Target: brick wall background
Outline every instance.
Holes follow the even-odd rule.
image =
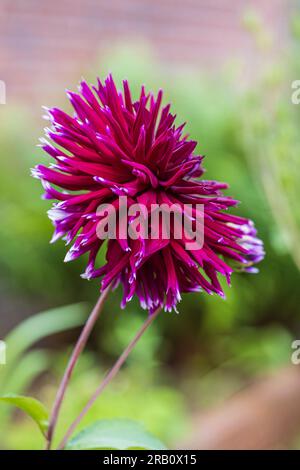
[[[284,47],[287,35],[287,10],[293,2],[286,0],[169,0],[0,0],[0,78],[6,82],[10,99],[24,100],[28,102],[38,98],[42,92],[45,99],[61,90],[61,83],[67,84],[69,80],[78,79],[103,51],[118,41],[138,41],[142,39],[150,42],[156,56],[168,66],[179,64],[200,65],[204,67],[218,67],[228,59],[242,58],[251,70],[257,66],[256,57],[257,53],[250,35],[243,27],[241,19],[245,10],[249,7],[258,11],[266,25],[272,32],[279,49]]]

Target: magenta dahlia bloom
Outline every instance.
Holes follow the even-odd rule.
[[[183,292],[204,291],[224,296],[218,275],[224,275],[229,284],[231,273],[235,270],[256,272],[254,265],[264,257],[263,244],[256,236],[256,231],[251,221],[228,213],[229,208],[236,205],[238,201],[224,196],[221,191],[227,188],[227,184],[203,179],[202,156],[194,153],[197,143],[183,134],[184,125],[175,126],[175,115],[170,113],[170,104],[161,109],[162,91],[156,96],[146,93],[143,86],[138,100],[133,102],[127,81],[123,81],[123,93],[117,90],[111,75],[102,84],[99,79],[97,87],[89,87],[85,81],[80,82],[79,93],[67,92],[75,114],[69,115],[57,108],[47,109],[47,114],[53,126],[45,131],[52,143],[42,138],[42,147],[55,161],[50,166],[38,165],[32,171],[33,176],[41,180],[45,190],[44,198],[57,200],[48,214],[55,227],[53,242],[61,237],[71,246],[64,261],[73,260],[88,252],[88,263],[83,277],[88,279],[102,277],[102,290],[109,285],[117,286],[121,282],[124,291],[122,307],[136,294],[142,307],[152,312],[160,306],[170,311],[175,308]],[[141,236],[136,239],[110,239],[106,246],[106,265],[97,267],[97,255],[104,242],[97,237],[96,228],[100,217],[96,211],[100,204],[111,203],[118,212],[120,195],[128,197],[128,204],[144,203],[147,207],[154,203],[179,204],[182,208],[186,204],[204,204],[204,243],[201,249],[189,251],[185,248],[185,239],[177,239],[171,234],[170,238],[146,239]]]

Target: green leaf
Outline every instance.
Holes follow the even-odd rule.
[[[18,395],[11,394],[0,397],[0,401],[4,402],[8,404],[13,405],[22,410],[34,420],[40,429],[44,436],[48,428],[48,418],[49,414],[48,411],[43,404],[39,401],[31,397],[22,396]]]
[[[9,334],[5,340],[7,345],[8,363],[18,360],[25,350],[38,341],[53,334],[71,329],[72,328],[77,327],[83,324],[87,318],[84,306],[86,304],[81,303],[77,304],[69,305],[46,311],[28,318],[19,325]]]
[[[38,375],[49,367],[50,361],[49,353],[47,351],[39,350],[33,350],[21,357],[15,366],[13,372],[6,378],[5,383],[1,383],[1,391],[0,396],[8,394],[12,389],[15,394],[22,394],[23,391],[29,388],[33,381]],[[7,407],[0,407],[0,418],[1,428],[4,429],[11,416],[11,410]]]
[[[142,425],[133,421],[125,419],[114,419],[110,420],[104,420],[98,421],[86,428],[75,436],[66,446],[65,450],[76,450],[115,449],[119,450],[134,449],[163,450],[166,448],[159,440],[146,431]]]
[[[49,310],[30,317],[17,326],[5,339],[7,350],[7,363],[1,372],[0,385],[1,394],[6,393],[6,386],[8,379],[14,375],[14,371],[20,360],[31,346],[45,337],[80,326],[85,322],[87,317],[86,313],[85,304],[79,303],[65,306]]]
[[[18,361],[15,365],[12,373],[6,378],[5,383],[1,383],[1,391],[0,396],[5,395],[12,392],[15,394],[22,394],[22,392],[30,387],[35,378],[48,368],[50,365],[51,356],[49,356],[49,352],[46,350],[36,349],[27,353],[22,357]]]

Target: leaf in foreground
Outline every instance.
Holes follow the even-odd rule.
[[[49,415],[48,411],[44,405],[39,401],[34,398],[30,397],[23,396],[11,394],[8,395],[0,396],[0,401],[15,406],[23,411],[34,420],[43,434],[44,436],[48,427],[48,419]]]
[[[146,431],[142,425],[133,421],[125,419],[114,419],[110,420],[104,420],[98,421],[89,426],[75,436],[66,446],[65,450],[108,449],[115,449],[119,450],[134,449],[162,450],[166,449],[163,443]]]

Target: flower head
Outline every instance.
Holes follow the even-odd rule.
[[[138,100],[133,102],[127,81],[123,81],[123,93],[117,90],[113,79],[110,75],[103,84],[99,79],[97,87],[91,87],[84,81],[80,82],[79,93],[67,92],[75,113],[71,116],[57,108],[47,109],[47,115],[51,122],[51,129],[45,129],[49,140],[41,139],[42,147],[55,161],[50,166],[38,165],[32,170],[33,176],[41,180],[45,190],[44,198],[57,200],[48,214],[55,227],[52,242],[62,237],[71,246],[64,261],[73,260],[88,252],[88,263],[83,278],[102,278],[102,290],[110,284],[115,286],[121,283],[124,291],[122,307],[136,294],[142,306],[151,312],[161,305],[167,310],[175,309],[182,292],[204,291],[224,296],[223,291],[218,279],[219,274],[225,276],[229,284],[231,273],[237,269],[255,273],[254,265],[264,257],[262,242],[257,238],[253,223],[249,220],[228,213],[229,208],[236,205],[238,201],[222,195],[228,184],[201,179],[204,172],[202,165],[203,156],[195,154],[196,143],[183,133],[184,125],[175,126],[175,116],[170,111],[170,104],[161,109],[162,91],[156,96],[146,93],[143,86]],[[97,225],[102,216],[96,212],[99,205],[109,202],[118,212],[120,197],[126,195],[129,206],[138,203],[150,208],[151,204],[177,204],[184,209],[185,205],[202,204],[204,209],[204,239],[201,248],[190,251],[186,249],[184,238],[176,239],[172,231],[168,240],[160,235],[155,239],[140,236],[135,239],[118,237],[108,240],[106,247],[106,265],[97,267],[97,256],[104,242],[97,235]],[[193,207],[190,219],[195,216]]]

